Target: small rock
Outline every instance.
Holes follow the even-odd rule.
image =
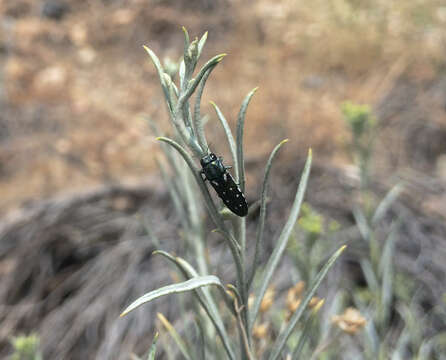
[[[51,96],[49,97],[60,95],[62,91],[67,80],[67,72],[65,68],[56,65],[56,66],[47,67],[39,72],[35,77],[33,83],[33,87],[34,91],[42,96]]]
[[[83,46],[86,42],[88,37],[88,33],[87,28],[84,23],[75,23],[70,31],[70,36],[71,40],[75,45],[79,46]]]
[[[96,52],[90,47],[85,47],[81,49],[80,49],[78,53],[79,58],[83,63],[88,64],[92,63],[95,60],[96,56]]]
[[[41,13],[43,17],[59,21],[60,20],[65,16],[69,9],[68,5],[65,3],[60,1],[54,0],[49,0],[44,2]]]
[[[324,86],[325,80],[321,76],[315,75],[308,75],[310,76],[306,76],[301,83],[304,88],[314,89],[318,89]]]
[[[129,9],[119,9],[112,14],[112,22],[117,25],[126,25],[134,21],[135,16],[135,12]]]

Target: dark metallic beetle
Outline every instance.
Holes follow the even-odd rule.
[[[204,175],[203,181],[208,180],[219,196],[223,201],[227,208],[237,215],[243,217],[247,215],[248,211],[248,206],[244,195],[237,184],[235,182],[228,170],[230,166],[226,167],[223,163],[221,158],[212,153],[211,153],[201,158],[200,162],[202,167],[201,174]]]

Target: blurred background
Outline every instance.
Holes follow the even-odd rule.
[[[210,32],[201,61],[222,52],[228,54],[212,73],[204,94],[202,112],[209,115],[207,127],[212,146],[227,157],[228,150],[219,140],[223,134],[209,101],[215,101],[233,127],[243,97],[254,87],[259,86],[247,114],[245,139],[248,175],[248,199],[255,201],[261,176],[270,149],[285,137],[291,139],[277,163],[276,183],[282,187],[276,206],[291,197],[286,189],[311,146],[316,165],[313,195],[308,200],[341,223],[351,221],[352,216],[346,204],[353,199],[336,185],[356,186],[360,172],[351,151],[352,135],[341,108],[345,101],[369,105],[376,123],[373,146],[371,186],[380,195],[402,180],[407,186],[402,198],[411,212],[410,221],[422,223],[417,245],[427,242],[434,253],[444,254],[446,246],[441,235],[429,239],[429,233],[444,234],[446,211],[446,6],[443,0],[398,1],[394,0],[253,1],[225,0],[0,0],[0,197],[1,233],[0,246],[1,306],[0,354],[10,353],[9,336],[38,331],[48,358],[84,359],[135,352],[145,328],[130,337],[129,324],[124,330],[113,324],[120,308],[144,287],[143,279],[135,280],[139,270],[133,268],[133,293],[128,289],[103,291],[111,297],[126,293],[109,314],[102,300],[86,317],[102,316],[93,331],[84,329],[89,320],[76,318],[79,307],[96,302],[93,296],[73,305],[66,302],[84,287],[91,274],[103,274],[93,265],[87,269],[83,266],[102,253],[111,257],[99,267],[105,271],[116,265],[116,278],[100,278],[91,288],[124,281],[118,273],[129,266],[130,251],[116,245],[124,235],[134,230],[132,222],[142,207],[149,212],[149,218],[167,222],[161,231],[167,233],[174,222],[166,205],[166,191],[160,179],[154,156],[159,150],[145,118],[149,117],[169,133],[165,103],[155,69],[141,45],[147,45],[166,63],[177,63],[183,51],[182,25],[187,28],[192,38]],[[72,321],[74,325],[54,336],[51,326]],[[445,292],[444,285],[428,276],[439,295]],[[72,318],[55,313],[65,305]],[[134,263],[146,267],[146,252]],[[435,269],[434,278],[445,271],[444,265]],[[271,221],[281,222],[285,218],[278,214]],[[106,336],[103,327],[117,330]],[[420,252],[407,251],[416,259]],[[22,270],[28,263],[30,272]]]

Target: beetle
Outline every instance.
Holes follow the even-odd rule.
[[[248,207],[245,196],[228,171],[232,166],[225,166],[221,157],[217,157],[214,153],[209,153],[200,159],[200,163],[202,167],[200,173],[204,181],[208,180],[218,195],[223,201],[227,208],[240,217],[246,216],[248,212]]]

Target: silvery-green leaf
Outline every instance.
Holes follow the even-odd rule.
[[[254,95],[258,88],[256,87],[247,95],[242,104],[238,115],[237,124],[237,160],[239,179],[239,183],[241,191],[245,193],[245,177],[244,162],[243,145],[243,141],[244,125],[247,108],[252,97]]]
[[[158,338],[159,334],[157,333],[156,333],[152,342],[152,344],[149,350],[148,357],[147,359],[150,360],[155,360],[156,350],[156,345]]]
[[[159,313],[158,312],[157,316],[160,321],[169,333],[170,335],[177,345],[184,358],[188,360],[192,360],[191,352],[190,348],[182,338],[175,328],[167,319],[163,314]]]
[[[215,302],[207,288],[203,287],[203,288],[194,290],[194,293],[210,319],[218,333],[223,343],[225,349],[229,358],[234,359],[234,354],[230,344],[231,344],[230,340]],[[174,256],[164,251],[158,250],[153,253],[158,254],[163,256],[175,264],[187,279],[197,278],[198,274],[194,268],[185,260],[179,257]],[[227,304],[227,295],[223,287],[219,287],[220,292]],[[228,308],[232,309],[231,303]]]
[[[201,55],[202,51],[207,39],[208,33],[207,31],[206,31],[199,41],[198,44],[198,59]]]
[[[252,266],[251,274],[248,280],[248,290],[255,276],[256,271],[258,267],[258,263],[260,255],[260,250],[262,246],[263,240],[263,235],[265,220],[266,213],[267,195],[267,191],[269,179],[270,170],[274,159],[278,151],[289,139],[285,139],[278,144],[273,150],[267,162],[264,175],[260,199],[261,199],[260,214],[257,229],[256,239],[255,252],[254,258]]]
[[[260,286],[255,293],[254,305],[249,318],[249,331],[251,332],[254,323],[258,314],[262,300],[283,253],[286,248],[289,238],[299,214],[309,177],[312,159],[312,154],[310,149],[307,159],[296,194],[288,219],[281,233],[274,249],[267,263],[262,275]]]
[[[166,295],[185,292],[193,290],[201,287],[206,286],[214,285],[224,287],[216,276],[210,275],[193,278],[184,282],[179,283],[165,286],[149,292],[139,298],[132,303],[122,312],[121,317],[126,315],[138,307],[153,300]]]
[[[143,46],[143,47],[149,55],[157,71],[159,78],[160,83],[162,87],[168,106],[170,112],[174,111],[173,110],[173,105],[170,100],[168,88],[167,88],[163,77],[164,71],[161,63],[159,59],[156,55],[151,49],[146,46]]]
[[[218,118],[224,130],[230,149],[232,157],[233,162],[233,166],[235,174],[235,180],[238,184],[239,180],[239,168],[237,162],[236,144],[230,128],[228,123],[222,112],[221,112],[219,108],[215,103],[211,101],[210,103],[214,108],[216,112]]]
[[[404,189],[404,186],[401,184],[397,184],[388,192],[382,201],[381,201],[376,209],[372,219],[372,223],[375,224],[383,218],[392,205],[396,200]]]

